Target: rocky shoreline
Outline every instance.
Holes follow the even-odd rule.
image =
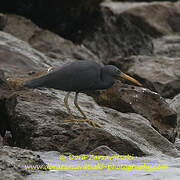
[[[40,151],[56,151],[60,153],[77,155],[88,154],[108,155],[114,153],[118,155],[133,155],[138,157],[157,156],[164,156],[176,158],[180,157],[180,142],[179,137],[180,127],[179,123],[180,105],[179,101],[180,91],[180,59],[179,54],[180,40],[180,2],[128,2],[96,1],[77,2],[74,11],[73,10],[74,5],[71,1],[63,6],[57,2],[58,11],[51,10],[45,27],[43,17],[38,19],[39,14],[47,12],[47,4],[40,9],[38,14],[37,3],[43,3],[39,0],[30,4],[24,4],[20,1],[13,6],[20,8],[9,9],[4,6],[0,8],[0,133],[0,180],[22,178],[34,172],[25,171],[24,167],[26,163],[34,164],[39,163],[46,165],[35,152]],[[104,128],[95,128],[85,123],[64,123],[68,116],[63,99],[66,92],[43,88],[33,90],[22,87],[21,83],[25,80],[39,76],[47,72],[48,68],[52,67],[56,68],[73,61],[87,59],[103,64],[113,64],[142,83],[144,87],[137,87],[124,81],[117,81],[113,87],[107,90],[79,94],[79,103],[89,118],[101,124]],[[61,15],[60,9],[68,6],[74,12],[74,17],[70,14],[64,14],[64,18],[57,18]],[[73,93],[70,97],[70,105],[73,113],[77,119],[81,119],[81,115],[72,106]],[[50,26],[50,19],[58,24],[57,28]],[[82,16],[87,12],[87,17]],[[34,9],[34,17],[31,15]],[[71,23],[67,22],[71,19]]]

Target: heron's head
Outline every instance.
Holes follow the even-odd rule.
[[[138,82],[138,81],[124,73],[118,68],[116,66],[110,65],[108,65],[104,68],[106,69],[106,73],[107,73],[113,77],[117,79],[121,77],[122,78],[126,79],[140,86],[142,86],[141,83]]]

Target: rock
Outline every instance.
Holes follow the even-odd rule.
[[[5,136],[6,132],[7,131],[11,131],[10,123],[9,121],[11,117],[11,116],[12,115],[8,114],[7,109],[7,104],[11,103],[11,106],[15,107],[17,102],[15,96],[11,96],[12,91],[11,91],[5,87],[3,89],[2,86],[0,86],[0,134],[3,138]]]
[[[0,84],[6,83],[5,82],[5,78],[4,71],[0,69]]]
[[[29,78],[34,78],[43,74],[46,73],[50,66],[52,67],[56,67],[60,66],[69,60],[66,57],[66,61],[58,61],[52,58],[47,58],[45,55],[34,49],[28,44],[25,42],[20,40],[9,34],[2,32],[0,32],[0,64],[1,64],[0,68],[2,69],[0,73],[0,84],[4,83],[8,86],[12,86],[8,88],[14,88],[19,86],[23,81],[28,79]],[[31,75],[29,77],[28,75],[31,71]],[[5,81],[8,80],[7,82]]]
[[[19,81],[21,84],[21,78],[18,77],[23,77],[27,76],[28,71],[38,71],[44,69],[45,67],[49,67],[49,64],[57,66],[61,64],[63,62],[56,62],[52,59],[47,57],[43,54],[35,50],[26,43],[14,37],[9,34],[2,32],[0,32],[0,52],[1,54],[0,59],[1,69],[4,69],[1,72],[0,82],[4,83],[4,84],[0,86],[1,89],[0,94],[0,101],[1,113],[0,120],[1,124],[0,129],[0,133],[3,137],[5,135],[5,131],[7,130],[11,131],[8,121],[9,121],[10,117],[11,116],[7,115],[5,106],[8,101],[12,101],[11,103],[14,107],[16,104],[16,100],[14,96],[13,95],[11,99],[9,96],[13,91],[13,87],[8,86],[13,84],[19,84]],[[10,81],[6,81],[7,77],[9,77]],[[12,81],[12,76],[15,80],[16,81]],[[6,98],[9,97],[8,99]]]
[[[14,140],[12,136],[11,131],[6,130],[6,132],[3,138],[3,145],[8,145],[6,146],[10,145],[8,146],[14,146]]]
[[[176,112],[171,109],[164,99],[158,94],[147,89],[143,88],[125,85],[117,83],[113,86],[113,87],[107,90],[96,92],[98,93],[93,96],[98,104],[105,106],[110,107],[119,111],[127,113],[130,112],[140,114],[149,120],[152,126],[162,135],[167,138],[170,142],[174,142],[177,135],[177,129],[176,131],[177,123],[177,116]]]
[[[143,33],[126,18],[118,15],[113,14],[113,12],[106,8],[96,8],[97,13],[88,19],[88,15],[87,14],[79,19],[86,18],[87,23],[83,24],[83,30],[82,27],[77,25],[77,21],[73,23],[73,19],[75,16],[75,14],[71,17],[69,25],[67,22],[62,25],[63,22],[58,20],[58,24],[53,31],[58,33],[62,38],[55,34],[50,32],[46,30],[41,29],[37,26],[33,24],[30,20],[24,18],[16,15],[8,15],[9,22],[4,30],[5,32],[10,33],[19,38],[28,42],[35,48],[41,51],[47,55],[52,58],[58,59],[69,58],[67,57],[78,59],[91,59],[96,61],[111,58],[114,56],[120,55],[125,56],[141,54],[142,55],[148,55],[152,54],[153,50],[152,40],[147,36]],[[57,12],[61,13],[62,6]],[[87,2],[83,2],[82,6],[87,3],[93,0]],[[67,38],[71,40],[70,41],[63,39],[63,38]],[[53,15],[54,10],[51,15],[48,11],[49,16]],[[61,17],[61,15],[59,15],[54,18]],[[98,4],[98,0],[94,5]],[[35,13],[33,10],[33,18]],[[36,18],[33,22],[37,22]],[[78,22],[83,23],[79,20],[78,18]],[[66,13],[62,15],[65,17]],[[76,31],[71,33],[70,31]],[[53,28],[48,28],[51,30]],[[72,41],[75,43],[73,45]],[[76,27],[80,29],[76,29]],[[51,23],[52,25],[52,18]]]
[[[34,22],[41,27],[48,29],[59,34],[63,37],[67,39],[79,41],[96,25],[97,16],[99,8],[99,5],[102,0],[80,0],[76,1],[72,0],[54,0],[53,3],[48,1],[44,2],[43,0],[29,1],[20,0],[12,2],[11,0],[2,1],[2,5],[0,8],[0,12],[6,12],[6,13],[22,15],[22,16],[30,18]],[[11,4],[11,8],[9,8],[9,4]],[[46,19],[43,18],[46,17]]]
[[[101,17],[99,21],[99,23],[93,32],[88,34],[89,35],[85,37],[82,42],[85,46],[87,48],[93,53],[98,55],[98,57],[102,60],[107,60],[115,56],[120,56],[125,57],[123,56],[138,55],[151,55],[153,50],[152,40],[147,36],[139,29],[134,25],[125,17],[118,15],[114,14],[110,9],[102,7],[101,13]]]
[[[175,142],[175,146],[180,152],[180,139],[178,137]]]
[[[3,144],[3,139],[0,135],[0,148]]]
[[[119,2],[110,0],[106,0],[100,4],[102,5],[100,6],[110,8],[114,13],[118,14],[130,9],[135,8],[140,6],[140,7],[144,5],[149,4],[149,3],[144,2],[146,1],[138,2],[128,2],[130,1],[126,2],[128,1],[124,2]]]
[[[6,15],[7,19],[7,23],[6,26],[3,30],[3,31],[12,35],[24,41],[28,42],[28,41],[34,34],[35,33],[41,30],[38,26],[33,23],[32,22],[30,19],[25,18],[25,17],[13,14],[8,14]]]
[[[3,30],[7,23],[7,19],[6,15],[5,15],[1,13],[0,14],[0,30]]]
[[[157,56],[164,56],[171,57],[175,58],[180,56],[180,36],[178,35],[166,35],[168,36],[164,36],[160,38],[158,38],[153,40],[154,48],[154,54]]]
[[[35,32],[33,36],[29,39],[29,43],[30,43],[32,47],[42,52],[48,56],[57,59],[72,59],[87,60],[87,59],[96,61],[97,63],[99,60],[95,54],[94,54],[90,51],[84,46],[82,45],[74,44],[72,41],[64,39],[56,34],[46,30],[40,30],[42,31]]]
[[[148,152],[153,153],[154,155],[153,151],[156,151],[156,155],[162,152],[166,154],[172,155],[176,156],[177,150],[174,145],[154,129],[149,121],[140,115],[133,113],[121,113],[105,107],[103,108],[107,116],[107,119],[111,118],[111,129],[109,129],[112,134],[120,136],[118,135],[122,134],[127,138],[127,137],[136,142],[143,149],[145,153],[148,148]],[[170,154],[168,153],[171,152]]]
[[[16,79],[20,81],[27,76],[29,72],[37,72],[34,77],[35,77],[47,72],[48,67],[57,67],[69,62],[72,62],[72,59],[67,58],[63,58],[63,61],[52,58],[46,56],[42,53],[34,49],[27,43],[16,38],[8,33],[0,32],[0,54],[1,54],[0,58],[1,68],[6,77],[6,80],[9,76],[9,80]]]
[[[41,29],[30,20],[18,15],[10,15],[12,14],[8,15],[7,14],[8,22],[5,28],[4,27],[4,32],[5,32],[9,33],[18,38],[29,43],[32,47],[43,53],[49,57],[57,60],[62,59],[60,60],[68,62],[67,61],[71,62],[70,58],[71,59],[91,59],[97,61],[98,61],[98,58],[86,48],[82,45],[78,45],[69,40],[67,40],[50,31]]]
[[[171,58],[163,56],[132,56],[127,58],[115,57],[112,59],[105,62],[105,64],[113,64],[120,68],[123,71],[133,76],[140,81],[143,85],[143,87],[147,87],[153,91],[157,92],[162,96],[166,98],[172,98],[180,92],[180,83],[179,78],[180,74],[179,72],[180,66],[180,62],[178,57],[176,58]]]
[[[88,153],[91,155],[106,156],[117,156],[118,154],[107,146],[101,145],[103,146],[100,146]]]
[[[180,137],[180,102],[179,104],[180,100],[180,94],[179,94],[173,98],[169,103],[169,104],[172,109],[174,109],[174,110],[177,114],[177,118],[178,132],[178,137]]]
[[[21,149],[16,147],[2,146],[4,147],[0,147],[0,179],[4,180],[6,179],[10,179],[14,180],[16,179],[23,180],[26,175],[30,175],[31,173],[36,171],[37,173],[37,170],[31,170],[25,169],[25,165],[42,165],[44,168],[46,164],[41,160],[39,156],[35,155],[32,151]]]
[[[157,37],[168,34],[177,33],[179,32],[180,26],[179,20],[180,18],[180,3],[178,2],[174,3],[170,2],[162,2],[142,3],[130,3],[112,2],[108,3],[108,2],[104,4],[104,6],[110,8],[114,12],[123,16],[127,18],[131,21],[131,23],[135,25],[142,30],[145,34],[149,34],[150,36]],[[156,14],[155,16],[153,15]]]
[[[171,108],[173,108],[178,114],[179,116],[180,114],[180,102],[179,104],[180,98],[180,94],[179,94],[173,98],[169,103]]]
[[[107,146],[119,154],[132,154],[136,156],[141,156],[147,154],[167,154],[173,156],[177,156],[177,152],[173,144],[171,143],[157,132],[154,128],[152,128],[148,120],[137,114],[127,114],[118,112],[112,109],[99,107],[89,96],[81,94],[79,98],[79,103],[89,118],[103,125],[102,129],[90,127],[85,123],[72,124],[63,122],[68,119],[68,115],[64,105],[63,100],[65,93],[63,92],[51,89],[52,90],[41,89],[43,90],[23,90],[14,92],[17,102],[16,107],[10,100],[6,107],[10,118],[9,124],[14,141],[14,145],[22,148],[26,148],[38,151],[42,150],[44,151],[55,150],[62,153],[83,154],[87,154],[100,146],[104,145]],[[71,107],[72,112],[76,119],[82,119],[81,115],[75,109]],[[72,95],[69,99],[69,105],[73,102]]]
[[[97,151],[97,149],[96,148],[103,145],[108,146],[109,146],[115,151],[119,154],[129,154],[137,156],[141,156],[145,155],[142,150],[141,151],[137,145],[136,147],[136,144],[132,142],[121,138],[117,136],[113,136],[113,135],[107,132],[102,129],[86,128],[82,130],[78,128],[77,127],[77,132],[80,131],[79,135],[71,140],[67,145],[68,150],[67,148],[66,150],[67,152],[71,151],[71,153],[76,154],[90,154]],[[82,144],[83,142],[83,146]],[[73,153],[72,151],[73,149]]]
[[[2,32],[0,32],[0,51],[1,57],[0,55],[1,70],[2,68],[5,73],[6,78],[7,77],[9,76],[14,77],[14,75],[20,76],[24,76],[28,71],[36,71],[42,68],[48,67],[48,61],[51,61],[41,53],[31,48],[28,44],[23,41],[20,40],[9,34]],[[43,61],[40,63],[41,59]],[[15,65],[16,62],[16,67]]]
[[[11,114],[10,122],[9,123],[11,127],[11,132],[15,141],[15,145],[23,148],[27,148],[35,150],[55,150],[59,151],[63,153],[68,152],[75,154],[88,153],[92,150],[101,145],[105,145],[109,146],[113,149],[120,153],[128,154],[133,153],[139,156],[144,154],[137,146],[136,144],[120,138],[120,137],[113,136],[109,133],[103,130],[90,127],[83,123],[83,126],[68,124],[64,123],[68,116],[64,106],[63,100],[64,96],[60,92],[53,90],[54,93],[41,91],[34,93],[31,91],[18,91],[16,95],[18,104],[13,106],[10,101],[8,107],[7,105],[8,114]],[[28,103],[30,102],[35,104]],[[92,117],[94,114],[91,114]],[[25,113],[25,109],[27,110]],[[78,116],[76,118],[80,118]]]

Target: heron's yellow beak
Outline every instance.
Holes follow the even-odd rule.
[[[133,78],[129,76],[124,73],[121,73],[120,76],[121,77],[130,81],[140,86],[142,86],[142,84],[138,82],[138,81]]]

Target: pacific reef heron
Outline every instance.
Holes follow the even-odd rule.
[[[133,78],[120,71],[116,66],[110,65],[106,65],[102,66],[102,65],[96,63],[96,62],[84,60],[85,61],[76,61],[72,63],[64,65],[63,67],[58,67],[60,68],[55,69],[47,74],[35,79],[29,80],[24,82],[23,84],[25,87],[32,88],[44,87],[48,88],[52,88],[65,91],[69,92],[65,95],[64,101],[65,105],[70,116],[70,120],[65,121],[68,122],[74,122],[76,121],[73,116],[69,106],[68,103],[68,98],[71,92],[75,92],[74,104],[80,112],[84,118],[83,120],[77,120],[80,121],[87,122],[91,125],[95,127],[100,127],[102,126],[97,123],[96,123],[91,120],[89,120],[81,108],[79,107],[78,102],[78,94],[81,92],[106,89],[112,87],[115,82],[115,79],[121,77],[129,80],[140,86],[141,86],[141,84]]]

